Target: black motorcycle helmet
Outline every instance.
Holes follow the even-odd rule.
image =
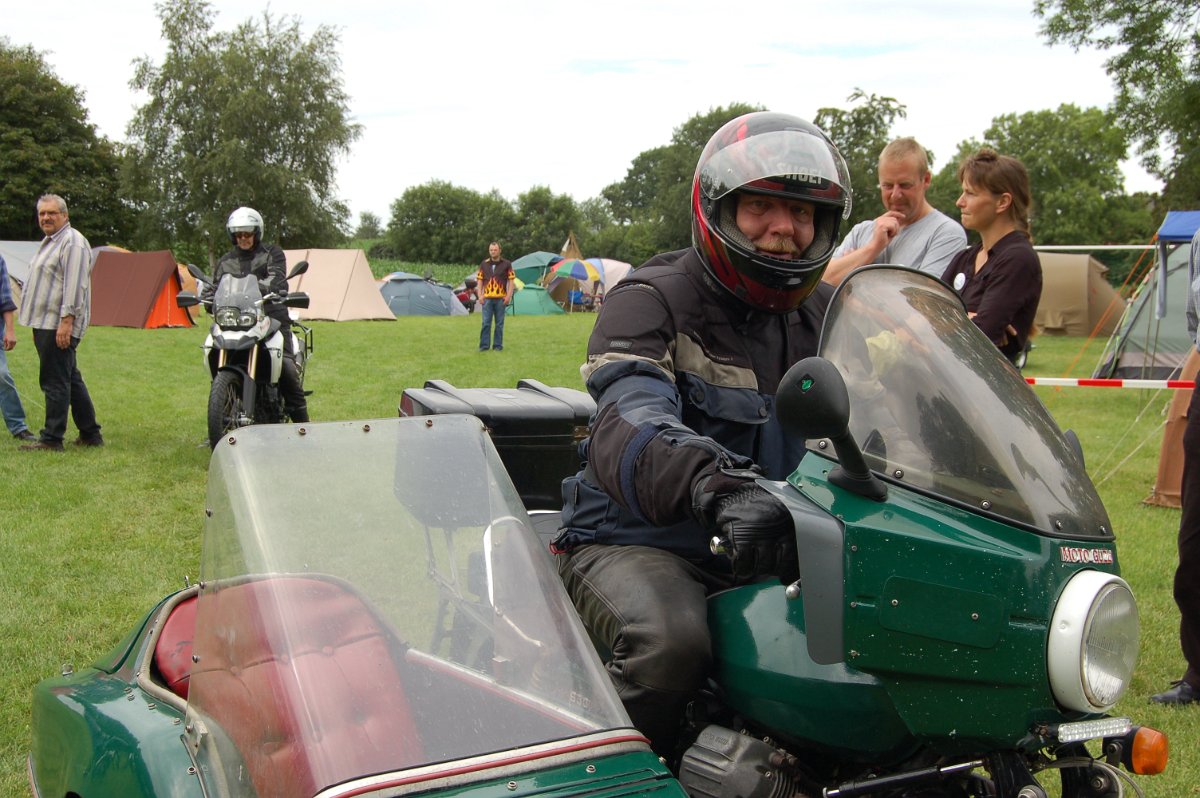
[[[693,243],[711,276],[735,297],[755,309],[782,314],[798,308],[816,288],[837,243],[840,224],[851,212],[851,188],[847,166],[837,149],[823,131],[803,119],[781,113],[753,112],[729,121],[709,140],[698,161],[692,192]],[[806,201],[814,204],[814,239],[798,259],[777,258],[758,252],[736,225],[737,191]]]

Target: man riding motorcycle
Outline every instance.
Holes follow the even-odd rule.
[[[266,303],[264,309],[266,314],[280,322],[280,331],[284,339],[284,355],[280,380],[280,388],[289,418],[296,423],[309,421],[307,403],[294,360],[291,321],[283,301],[289,291],[286,276],[286,257],[280,247],[262,243],[264,224],[261,216],[254,208],[238,207],[227,219],[226,228],[234,247],[218,261],[213,278],[213,285],[205,287],[204,300],[211,303],[213,294],[222,277],[227,274],[239,277],[254,275],[264,286],[264,293],[272,292],[278,297]]]
[[[607,294],[581,371],[597,404],[591,437],[581,445],[586,467],[563,484],[562,529],[555,542],[562,578],[590,632],[613,653],[608,669],[632,719],[662,757],[674,758],[682,711],[704,681],[712,660],[705,597],[713,591],[771,573],[792,581],[797,569],[791,518],[781,503],[753,482],[758,475],[783,480],[804,454],[804,442],[783,436],[774,412],[774,397],[781,377],[791,364],[816,353],[821,324],[833,289],[820,281],[851,205],[848,171],[837,149],[822,131],[800,118],[759,111],[728,122],[710,139],[697,164],[692,193],[693,248],[655,256]],[[708,551],[713,528],[720,528],[731,546],[729,561]]]

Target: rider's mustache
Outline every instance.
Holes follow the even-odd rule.
[[[755,247],[764,253],[793,256],[800,256],[801,250],[791,238],[780,236],[755,242]]]

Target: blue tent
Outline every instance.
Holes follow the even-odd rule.
[[[1158,246],[1158,262],[1160,274],[1156,312],[1156,318],[1161,319],[1166,317],[1168,300],[1167,295],[1167,265],[1169,253],[1181,245],[1189,244],[1200,227],[1200,211],[1168,211],[1166,216],[1157,234]]]

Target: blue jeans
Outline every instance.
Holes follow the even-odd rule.
[[[479,346],[480,350],[485,350],[492,348],[499,350],[503,350],[503,331],[506,312],[505,297],[484,299],[482,303],[482,327]],[[494,319],[495,325],[494,335],[493,337],[491,327]]]
[[[7,363],[6,354],[0,346],[0,412],[10,433],[16,435],[28,429],[25,413]],[[0,340],[2,340],[5,332],[5,321],[0,315]]]
[[[34,340],[40,359],[40,387],[45,395],[46,421],[40,437],[43,442],[62,443],[65,436],[69,412],[82,438],[90,441],[100,438],[100,429],[90,395],[76,364],[76,350],[80,342],[80,338],[72,338],[69,347],[60,350],[56,342],[56,329],[35,329]]]

